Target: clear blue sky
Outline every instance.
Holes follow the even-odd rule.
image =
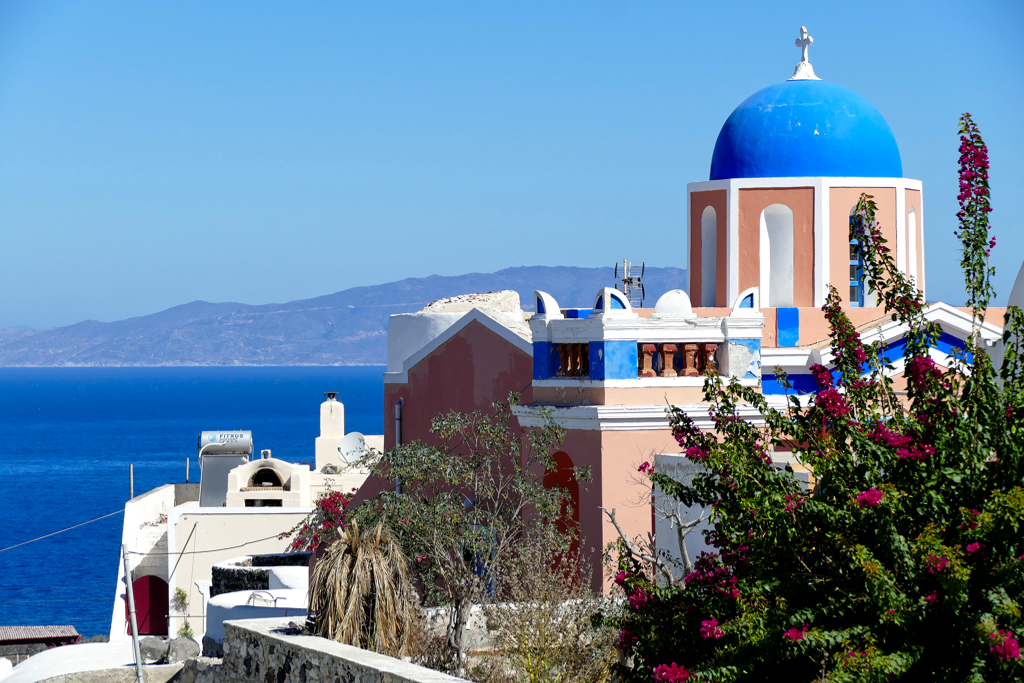
[[[972,111],[991,149],[998,294],[1004,301],[1024,255],[1024,2],[682,3],[498,3],[0,2],[0,325],[43,327],[145,314],[194,299],[264,303],[316,296],[352,286],[419,276],[496,270],[513,265],[609,266],[623,256],[660,266],[685,266],[685,185],[706,178],[717,133],[732,109],[760,87],[789,78],[800,54],[793,42],[802,23],[815,39],[810,56],[819,76],[862,93],[885,115],[900,145],[905,176],[924,180],[928,298],[963,302],[955,238],[957,116]]]

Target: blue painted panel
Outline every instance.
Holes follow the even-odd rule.
[[[809,374],[788,374],[788,380],[794,388],[789,393],[795,392],[801,394],[815,393],[817,390],[817,384],[813,376]],[[765,374],[762,379],[762,393],[765,395],[781,395],[787,392],[778,381],[777,376],[773,374],[769,375]]]
[[[748,308],[753,309],[753,294],[751,293],[744,298],[740,304],[739,308]]]
[[[625,306],[622,299],[618,296],[613,294],[611,296],[611,304],[610,308],[613,309],[625,310]]]
[[[799,308],[777,308],[777,342],[779,347],[795,347],[799,345]]]
[[[566,318],[571,319],[584,319],[588,318],[593,313],[594,309],[567,309],[565,313]]]
[[[556,345],[546,341],[533,342],[533,364],[534,368],[533,375],[533,380],[542,380],[552,378],[556,376],[560,366],[560,359]]]
[[[538,315],[542,315],[546,314],[546,308],[543,301],[542,297],[536,297],[536,311]]]
[[[590,360],[590,379],[599,381],[615,379],[637,379],[638,358],[637,341],[610,341],[590,342],[589,354]]]

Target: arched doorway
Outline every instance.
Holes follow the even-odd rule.
[[[136,612],[137,627],[140,635],[168,635],[168,616],[169,594],[167,582],[157,576],[147,575],[138,578],[132,583]],[[130,619],[128,601],[125,597],[126,622]]]
[[[564,488],[570,497],[568,501],[563,502],[562,514],[559,527],[563,532],[574,528],[578,533],[580,520],[580,505],[579,484],[575,474],[573,462],[567,453],[563,451],[559,451],[553,454],[554,466],[545,475],[543,481],[545,488]],[[575,554],[579,547],[578,534],[571,547],[571,552]]]

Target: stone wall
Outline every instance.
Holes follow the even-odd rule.
[[[240,683],[252,681],[275,681],[279,683],[465,683],[463,680],[390,657],[322,638],[298,634],[289,626],[290,618],[225,622],[225,656],[219,665],[205,665],[195,672],[194,683]],[[193,676],[183,676],[182,683],[186,683]]]
[[[210,598],[226,593],[248,590],[269,590],[269,568],[280,566],[308,566],[312,555],[309,551],[293,553],[269,554],[239,557],[213,566]]]

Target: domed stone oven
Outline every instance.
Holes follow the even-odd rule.
[[[270,457],[263,457],[235,468],[229,473],[226,500],[226,507],[308,507],[312,505],[310,491],[310,468],[306,465],[298,465]]]

